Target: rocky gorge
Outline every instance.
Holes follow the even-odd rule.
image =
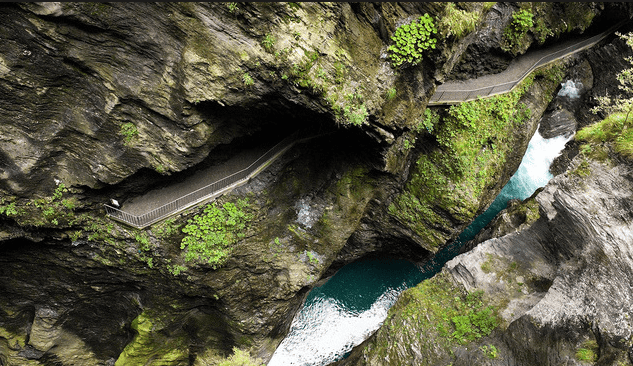
[[[50,3],[0,4],[0,109],[2,113],[0,144],[0,365],[215,365],[244,350],[265,364],[283,338],[307,293],[346,264],[362,258],[389,255],[423,264],[452,240],[488,206],[517,169],[529,140],[539,126],[552,135],[566,133],[597,122],[601,118],[589,112],[594,97],[618,91],[615,79],[631,50],[614,35],[588,50],[536,71],[508,96],[458,107],[426,107],[438,83],[500,72],[517,56],[586,32],[598,32],[633,15],[633,8],[625,3],[119,3]],[[606,365],[631,364],[632,262],[630,160],[613,153],[609,160],[597,161],[579,153],[579,142],[571,142],[555,166],[557,177],[530,200],[510,206],[465,253],[448,263],[441,274],[402,294],[382,327],[341,364],[471,364],[549,365],[596,363]],[[307,128],[328,133],[296,146],[245,185],[218,199],[216,207],[241,202],[245,224],[221,264],[185,256],[192,248],[182,247],[187,223],[203,214],[204,207],[194,208],[140,231],[107,218],[102,205],[112,199],[122,202],[154,188],[172,184],[263,140],[274,143],[296,130]],[[437,44],[412,66],[394,68],[389,49],[396,29],[419,18],[428,13],[437,25]],[[459,322],[449,320],[443,331],[432,321],[437,314],[426,293],[435,289],[452,297],[436,299],[445,306],[469,307],[497,321],[486,336],[475,339],[446,337]],[[572,103],[555,96],[563,80],[580,80],[584,88],[580,102]],[[522,10],[533,15],[530,30],[510,37],[503,34]],[[594,352],[590,362],[575,357],[579,348]],[[463,298],[466,305],[442,303]]]

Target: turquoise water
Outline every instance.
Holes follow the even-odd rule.
[[[462,244],[472,238],[514,198],[525,199],[540,187],[545,186],[552,177],[548,168],[569,139],[561,136],[551,139],[543,139],[537,131],[531,140],[520,167],[488,209],[481,215],[452,243],[447,246],[430,261],[420,267],[406,260],[384,259],[363,260],[346,265],[321,287],[314,288],[308,295],[305,304],[294,319],[289,333],[279,346],[268,365],[273,366],[300,365],[305,366],[316,366],[327,365],[344,357],[355,346],[361,343],[380,327],[387,315],[388,310],[395,302],[401,292],[436,274],[446,262],[458,254]]]
[[[344,357],[355,346],[361,343],[379,327],[386,317],[389,309],[403,290],[415,285],[424,279],[425,274],[414,264],[405,260],[393,259],[368,259],[355,262],[345,266],[323,285],[315,288],[308,295],[304,305],[293,321],[289,334],[282,342],[268,364],[269,366],[292,365],[326,365]]]

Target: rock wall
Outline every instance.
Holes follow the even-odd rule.
[[[449,11],[444,3],[22,3],[0,5],[0,47],[0,168],[0,364],[64,365],[141,363],[203,365],[230,354],[235,346],[267,360],[287,331],[293,316],[309,289],[344,264],[364,256],[387,252],[423,261],[437,248],[387,212],[390,204],[405,188],[420,157],[437,148],[432,135],[416,129],[437,81],[444,80],[485,26],[490,13],[508,4],[488,8],[482,3],[460,5],[477,19],[472,35],[438,37],[438,47],[413,68],[392,69],[386,51],[395,28],[427,12],[439,20]],[[121,201],[152,188],[177,181],[201,167],[221,161],[253,141],[272,140],[303,127],[317,127],[334,132],[295,147],[249,183],[217,201],[221,204],[247,198],[251,221],[221,269],[201,261],[185,262],[180,246],[186,221],[202,211],[202,207],[186,211],[172,220],[138,231],[107,219],[100,205],[112,197]],[[471,197],[474,210],[437,229],[445,240],[453,238],[474,214],[484,209],[511,175],[559,81],[540,74],[522,100],[533,110],[529,121],[506,132],[510,157],[495,169],[482,194]],[[405,146],[418,139],[414,149]]]

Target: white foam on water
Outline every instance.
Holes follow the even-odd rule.
[[[530,141],[525,155],[517,171],[511,180],[517,191],[514,198],[525,199],[534,193],[537,189],[546,185],[553,177],[549,170],[554,159],[559,156],[565,145],[573,136],[566,137],[561,135],[553,138],[547,139],[543,138],[537,130]]]
[[[329,364],[340,359],[355,346],[361,343],[380,327],[386,318],[389,308],[393,305],[404,288],[387,290],[367,311],[355,312],[347,309],[332,298],[318,298],[300,310],[293,320],[288,336],[282,341],[267,366],[320,366]],[[566,144],[572,137],[560,136],[545,140],[537,130],[529,143],[529,145],[520,166],[500,195],[507,195],[508,199],[512,198],[525,199],[534,193],[537,189],[546,185],[552,177],[549,168],[554,159],[560,154]]]
[[[580,97],[579,93],[583,86],[582,82],[578,81],[574,82],[573,80],[569,80],[564,83],[561,84],[561,89],[558,93],[557,95],[560,96],[566,96],[572,99],[576,99]]]
[[[377,330],[387,317],[388,310],[395,302],[403,289],[390,289],[381,295],[369,310],[361,312],[353,312],[340,305],[335,299],[329,298],[316,299],[312,303],[300,310],[293,320],[289,334],[281,343],[273,355],[267,366],[286,366],[290,365],[307,366],[317,366],[326,365],[340,359],[355,346],[361,343]]]

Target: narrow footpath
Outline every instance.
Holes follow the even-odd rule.
[[[477,99],[479,97],[486,97],[509,92],[534,70],[555,61],[593,46],[611,34],[624,23],[620,23],[597,35],[580,37],[562,42],[546,48],[531,51],[512,60],[507,69],[497,74],[487,75],[477,78],[464,81],[449,81],[438,86],[428,105],[437,105],[454,104]]]

